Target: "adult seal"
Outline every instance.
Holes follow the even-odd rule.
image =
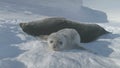
[[[53,18],[46,18],[41,20],[33,21],[25,23],[20,23],[20,27],[21,27],[23,31],[30,35],[35,36],[45,35],[49,35],[54,32],[56,32],[62,29],[67,28],[72,28],[76,30],[79,34],[81,37],[81,42],[85,43],[90,42],[97,39],[98,37],[104,34],[109,33],[109,32],[105,30],[105,29],[100,26],[96,24],[86,24],[73,21],[69,20],[65,18],[55,17],[51,17]]]

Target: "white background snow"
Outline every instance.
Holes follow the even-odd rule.
[[[19,26],[20,21],[21,22],[25,22],[40,19],[47,17],[46,15],[40,14],[39,15],[31,11],[29,11],[29,9],[33,10],[35,9],[30,6],[35,6],[35,7],[39,5],[40,1],[36,0],[29,0],[29,3],[28,0],[12,0],[14,1],[6,0],[0,0],[0,68],[120,68],[120,27],[120,23],[113,22],[103,23],[96,23],[98,24],[105,28],[106,30],[112,32],[109,34],[101,36],[99,39],[90,43],[83,43],[84,47],[96,53],[96,54],[82,50],[73,50],[64,52],[57,52],[49,51],[49,50],[45,41],[40,40],[42,39],[37,39],[24,33]],[[44,2],[42,3],[47,3],[48,5],[49,6],[53,7],[54,2],[59,3],[54,7],[57,9],[64,9],[69,12],[67,13],[71,13],[73,12],[72,9],[76,10],[75,12],[79,11],[77,9],[82,5],[82,1],[80,0],[65,0],[63,5],[61,6],[60,6],[63,0],[58,1],[54,0],[52,0],[53,2],[46,0],[47,1],[40,0]],[[41,10],[41,9],[37,10],[35,11],[38,12]],[[41,3],[44,7],[45,5]],[[22,6],[21,3],[24,3]],[[64,4],[68,3],[67,4],[67,5]],[[50,12],[45,12],[48,13]],[[77,5],[76,3],[77,1]]]

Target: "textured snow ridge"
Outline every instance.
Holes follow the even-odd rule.
[[[3,8],[8,8],[6,9],[13,8],[8,11],[12,11],[16,12],[16,10],[19,10],[19,12],[22,11],[30,15],[32,13],[34,13],[47,16],[56,16],[65,17],[70,19],[77,20],[83,22],[108,22],[106,13],[105,13],[101,11],[91,9],[87,7],[84,7],[83,4],[82,0],[10,0],[12,1],[8,0],[5,0],[1,2]],[[9,3],[9,7],[8,5]],[[3,6],[4,5],[6,6]]]

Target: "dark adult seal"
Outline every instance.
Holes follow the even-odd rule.
[[[56,32],[62,29],[67,28],[72,28],[76,30],[79,34],[81,38],[81,42],[85,43],[90,42],[98,38],[99,37],[104,34],[109,33],[109,32],[105,30],[105,29],[100,26],[96,24],[86,24],[73,21],[65,19],[66,18],[54,17],[52,18],[46,18],[41,20],[28,22],[26,23],[20,23],[20,27],[21,27],[23,31],[30,35],[35,36],[46,35],[50,35],[51,33]]]

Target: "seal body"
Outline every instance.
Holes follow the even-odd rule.
[[[54,18],[46,18],[42,20],[29,22],[27,23],[20,23],[20,27],[21,27],[23,31],[30,35],[34,36],[47,35],[52,34],[50,33],[56,32],[62,29],[67,28],[72,28],[76,30],[77,30],[77,31],[81,37],[81,42],[85,43],[90,42],[96,39],[100,36],[104,34],[109,33],[109,32],[105,30],[105,29],[100,26],[96,24],[85,24],[77,22],[76,22],[69,20],[68,20],[64,18],[56,17],[52,17]]]
[[[66,28],[67,29],[63,29],[56,32],[50,34],[48,37],[47,41],[48,45],[52,50],[57,51],[68,50],[72,49],[76,49],[80,48],[80,37],[78,32],[74,29],[70,29]]]

